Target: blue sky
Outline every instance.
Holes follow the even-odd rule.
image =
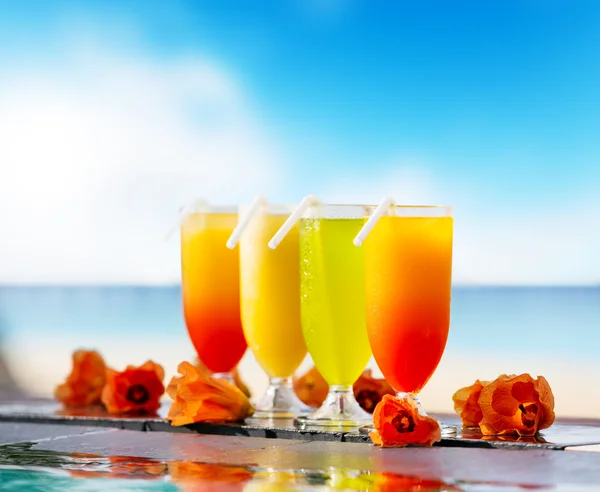
[[[48,234],[62,236],[43,254],[31,244],[28,229],[6,216],[4,225],[13,239],[3,252],[9,272],[3,281],[104,281],[163,282],[177,276],[174,247],[151,246],[144,261],[161,264],[154,270],[113,259],[148,244],[171,217],[177,204],[199,194],[221,201],[246,201],[260,191],[279,201],[296,201],[309,192],[328,200],[372,201],[389,192],[400,202],[445,202],[456,206],[455,279],[465,283],[600,283],[600,227],[597,219],[600,208],[600,58],[600,3],[592,1],[463,1],[381,2],[299,0],[254,2],[208,1],[173,1],[3,2],[0,6],[0,85],[4,79],[5,127],[22,143],[0,158],[11,195],[2,206],[18,207],[36,221],[30,196],[48,192],[56,207]],[[87,248],[101,266],[94,270],[83,253],[67,264],[56,261],[71,247],[76,252]],[[82,231],[81,243],[64,241],[64,234],[93,216],[95,226]],[[31,181],[42,175],[34,189],[22,190],[17,184]],[[147,209],[154,214],[141,225],[134,218]],[[56,131],[59,119],[64,130],[51,137],[42,127]]]

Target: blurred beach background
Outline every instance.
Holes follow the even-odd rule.
[[[593,1],[389,2],[349,0],[225,1],[22,1],[0,3],[0,355],[0,379],[8,373],[26,395],[47,396],[69,370],[71,352],[78,347],[97,348],[115,368],[153,358],[173,374],[179,361],[195,357],[182,320],[179,286],[179,246],[176,237],[165,243],[164,235],[177,219],[178,207],[199,196],[220,204],[248,202],[259,193],[276,202],[294,203],[310,192],[329,202],[375,203],[388,193],[404,204],[446,204],[455,206],[454,282],[451,329],[446,354],[421,398],[429,411],[452,411],[451,395],[459,387],[503,373],[544,374],[554,390],[558,416],[600,417],[600,218],[600,29],[600,3]],[[242,375],[257,395],[266,386],[266,378],[248,352],[241,365]]]

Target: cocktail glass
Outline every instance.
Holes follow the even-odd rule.
[[[357,427],[371,420],[371,416],[360,407],[353,395],[352,385],[367,365],[371,352],[366,332],[364,285],[364,256],[362,248],[353,247],[353,239],[362,227],[367,211],[363,205],[327,205],[318,203],[310,206],[298,223],[300,248],[300,289],[302,329],[308,350],[317,368],[330,386],[329,394],[320,408],[305,418],[296,418],[296,424],[301,427],[331,427],[346,428]]]
[[[443,354],[448,336],[450,319],[453,224],[452,208],[446,207],[422,206],[391,206],[387,214],[380,218],[364,242],[366,314],[367,332],[374,357],[383,375],[401,397],[412,398],[424,414],[418,395],[435,371]],[[456,428],[442,425],[442,433],[446,435],[456,433]]]
[[[201,362],[217,377],[225,378],[233,382],[231,374],[241,359],[247,347],[242,328],[240,312],[239,265],[239,251],[226,248],[226,241],[237,223],[237,207],[210,207],[206,205],[201,205],[188,212],[182,220],[181,231],[182,296],[185,321],[189,335]]]
[[[256,210],[240,239],[241,303],[242,324],[248,345],[260,365],[270,378],[266,392],[256,404],[254,417],[273,418],[292,418],[311,409],[300,401],[293,391],[291,377],[305,358],[307,351],[302,332],[300,318],[300,291],[298,227],[294,227],[288,234],[285,241],[275,250],[268,248],[268,241],[283,224],[295,207],[263,203]],[[250,207],[241,207],[240,216],[247,215]]]

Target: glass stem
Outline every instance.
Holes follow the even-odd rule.
[[[420,415],[427,416],[427,414],[423,408],[417,393],[413,393],[399,392],[397,395],[398,398],[403,398],[407,399],[409,398],[413,400],[417,407]]]
[[[291,388],[292,386],[292,381],[291,377],[284,378],[278,377],[271,377],[269,380],[269,385],[276,390],[280,389]]]
[[[212,376],[216,379],[222,379],[227,381],[235,386],[237,386],[236,385],[235,381],[231,372],[221,372],[219,373],[213,373]]]
[[[352,394],[352,398],[354,398],[353,389],[351,385],[347,386],[341,385],[332,385],[329,390],[330,394],[335,395],[335,399],[337,407],[343,413],[344,413],[347,400],[346,397],[350,392]]]

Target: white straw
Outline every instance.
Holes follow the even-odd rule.
[[[266,204],[267,202],[266,198],[262,196],[257,196],[253,201],[244,217],[241,218],[236,227],[233,231],[226,244],[227,248],[234,249],[238,242],[241,236],[249,224],[252,218],[256,213],[260,207]]]
[[[294,226],[301,217],[306,209],[312,205],[320,202],[314,195],[307,195],[300,203],[268,243],[269,248],[276,249],[280,243]]]
[[[382,199],[382,200],[374,212],[364,225],[355,238],[353,242],[354,246],[361,246],[367,237],[378,221],[382,216],[386,214],[390,207],[395,205],[394,198],[387,196]]]
[[[164,238],[165,241],[169,241],[172,236],[177,230],[180,226],[186,216],[191,212],[200,208],[208,208],[209,206],[208,202],[200,199],[197,199],[180,208],[178,220],[171,227],[165,235]]]

